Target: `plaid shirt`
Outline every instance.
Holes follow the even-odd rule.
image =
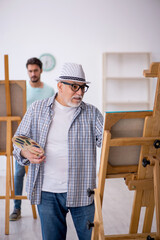
[[[103,121],[103,117],[99,110],[93,106],[82,102],[80,106],[76,110],[68,132],[68,180],[67,201],[66,205],[69,207],[85,206],[91,204],[93,200],[93,196],[89,197],[87,195],[87,188],[95,189],[96,185],[96,146],[100,147],[102,141]],[[44,150],[48,133],[53,116],[52,106],[56,96],[35,102],[30,106],[23,118],[15,134],[16,135],[23,135],[31,138],[37,142]],[[20,165],[29,165],[26,185],[27,195],[31,202],[31,204],[40,204],[41,198],[41,193],[43,181],[44,163],[38,164],[31,164],[28,159],[22,158],[20,154],[21,149],[14,146],[13,155]]]

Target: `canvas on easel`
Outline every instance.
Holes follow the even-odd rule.
[[[17,80],[19,81],[14,80],[10,80],[9,82],[10,86],[10,91],[11,103],[11,116],[18,116],[21,118],[22,118],[26,111],[26,84],[24,80]],[[3,117],[7,116],[7,110],[6,105],[7,105],[6,101],[5,86],[5,82],[4,80],[2,81],[1,79],[0,84],[0,116]],[[6,123],[5,121],[0,123],[0,134],[1,138],[0,145],[0,152],[4,151],[2,150],[6,151]],[[18,124],[17,122],[13,122],[12,125],[12,136],[13,136],[18,126]]]
[[[129,112],[106,113],[105,116],[104,130],[101,155],[101,160],[99,174],[98,185],[97,189],[92,190],[88,189],[88,196],[94,193],[95,211],[94,223],[88,222],[88,228],[93,227],[92,236],[92,240],[120,240],[124,239],[129,240],[137,239],[150,240],[160,240],[160,166],[160,104],[160,63],[152,63],[149,71],[144,71],[144,77],[157,77],[157,84],[154,107],[153,111]],[[121,177],[125,178],[125,182],[130,191],[135,191],[130,225],[129,234],[111,235],[105,235],[102,214],[102,207],[104,191],[105,181],[106,178],[119,178]],[[138,233],[139,220],[142,207],[145,207],[145,212],[142,233]],[[155,233],[151,233],[151,229],[153,217],[154,207],[156,211],[156,226],[157,230]]]
[[[12,143],[12,138],[22,118],[26,111],[26,80],[9,80],[8,58],[8,54],[4,56],[5,70],[5,80],[0,80],[0,155],[6,156],[6,191],[5,196],[0,196],[0,199],[5,199],[5,234],[9,234],[9,213],[10,199],[27,199],[27,196],[15,196],[14,191],[14,181],[13,160],[13,156],[12,152],[13,148]],[[32,205],[33,217],[37,218],[35,207],[36,206]]]

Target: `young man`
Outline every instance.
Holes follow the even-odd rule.
[[[42,67],[42,63],[39,59],[35,58],[32,58],[27,61],[26,66],[30,80],[29,83],[27,80],[27,108],[35,101],[44,99],[50,97],[54,95],[54,89],[43,82],[41,80]],[[25,173],[25,167],[20,165],[15,160],[15,175],[14,179],[15,191],[15,195],[22,195],[23,185],[23,181]],[[18,220],[21,216],[21,200],[14,200],[14,209],[11,215],[10,216],[10,221],[14,221]]]
[[[39,214],[41,222],[43,240],[62,240],[66,239],[67,226],[66,225],[66,214],[70,211],[79,240],[90,240],[91,236],[91,230],[88,230],[86,226],[88,220],[92,222],[94,218],[94,209],[93,196],[87,197],[87,188],[95,189],[96,185],[96,146],[101,147],[103,124],[103,117],[99,110],[93,106],[82,101],[84,94],[89,88],[81,65],[73,63],[68,63],[63,66],[61,75],[57,80],[58,93],[54,97],[36,102],[30,106],[19,126],[15,135],[22,135],[30,137],[40,144],[45,151],[44,156],[39,149],[40,157],[27,150],[21,150],[15,146],[13,153],[20,165],[29,165],[26,188],[28,197],[32,204],[37,204]]]
[[[39,59],[35,58],[32,58],[27,61],[26,66],[29,78],[31,78],[30,79],[29,83],[27,80],[27,109],[34,101],[39,100],[40,100],[53,96],[54,94],[55,93],[53,88],[49,86],[45,83],[41,81],[41,74],[43,70],[42,69],[42,63]]]

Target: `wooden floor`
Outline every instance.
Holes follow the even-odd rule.
[[[123,179],[109,179],[111,180],[106,180],[104,201],[103,204],[103,215],[105,234],[124,234],[128,233],[129,226],[132,206],[133,196],[133,192],[128,190],[125,184]],[[5,201],[0,199],[0,240],[42,240],[41,233],[40,223],[39,216],[37,220],[33,220],[31,208],[29,200],[23,200],[22,205],[22,218],[15,222],[10,222],[10,235],[4,235],[5,227]],[[67,236],[67,240],[74,240],[78,239],[73,225],[72,220],[68,213],[67,221],[68,229]],[[0,176],[0,195],[4,195],[5,178]],[[142,210],[140,221],[139,232],[141,232],[142,228],[142,224],[144,213]],[[155,215],[154,218],[152,227],[152,231],[156,231]],[[13,211],[13,199],[10,202],[10,210]]]

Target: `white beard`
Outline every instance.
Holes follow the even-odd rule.
[[[81,103],[81,102],[77,104],[75,103],[69,102],[66,104],[70,107],[78,107]]]
[[[82,100],[83,97],[81,96],[74,96],[74,97],[73,96],[71,100],[74,98],[78,98],[80,99],[79,103],[74,103],[71,101],[68,101],[67,104],[69,107],[77,107],[81,104]]]

